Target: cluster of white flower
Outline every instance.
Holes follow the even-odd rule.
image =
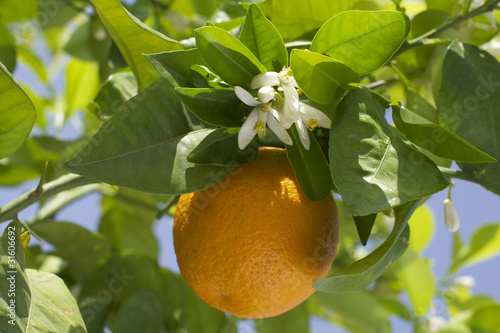
[[[250,142],[256,134],[264,135],[266,124],[281,141],[288,145],[293,145],[292,139],[286,130],[295,124],[302,144],[308,151],[310,147],[310,140],[308,131],[320,126],[326,128],[330,128],[331,122],[329,118],[319,110],[299,101],[299,94],[297,90],[298,86],[294,79],[290,68],[283,68],[281,72],[270,72],[262,73],[253,78],[251,85],[251,89],[258,89],[257,100],[247,91],[241,87],[237,86],[234,87],[236,96],[245,104],[254,107],[247,118],[239,131],[238,140],[239,148],[244,149]],[[280,93],[283,92],[284,96]]]

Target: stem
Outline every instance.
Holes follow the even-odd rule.
[[[469,12],[462,16],[460,16],[451,21],[443,23],[439,26],[423,34],[418,37],[411,40],[406,43],[394,54],[393,59],[402,53],[410,49],[424,44],[426,39],[434,37],[446,30],[455,26],[476,16],[492,11],[497,8],[497,7],[500,2],[500,0],[491,0],[493,1],[488,1],[481,6]]]
[[[481,177],[471,172],[457,170],[443,167],[439,167],[440,172],[447,178],[455,178],[464,180],[478,184],[492,190],[500,192],[500,186],[487,182],[482,181]]]
[[[81,186],[89,184],[96,183],[96,181],[88,179],[78,175],[70,174],[61,177],[51,182],[44,185],[41,191],[34,189],[29,191],[7,204],[0,208],[0,222],[2,222],[15,219],[17,215],[20,211],[37,202],[48,198],[58,193]]]

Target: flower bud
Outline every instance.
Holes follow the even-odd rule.
[[[446,228],[450,231],[453,232],[457,231],[460,225],[460,222],[458,214],[456,210],[453,201],[448,198],[444,200],[444,214],[445,224]]]

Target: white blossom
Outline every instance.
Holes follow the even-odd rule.
[[[444,200],[444,213],[445,225],[448,230],[452,232],[456,232],[459,229],[460,223],[459,217],[453,202],[451,199],[448,198]]]
[[[242,150],[249,144],[256,134],[263,135],[265,134],[266,123],[271,130],[275,133],[277,137],[287,145],[292,145],[293,143],[291,138],[281,124],[277,121],[280,117],[276,109],[272,108],[272,101],[275,95],[274,90],[271,86],[264,86],[259,89],[258,94],[258,101],[251,94],[241,87],[235,86],[234,88],[236,96],[245,104],[254,107],[240,129],[238,136],[238,147]]]
[[[302,144],[308,151],[310,147],[310,139],[308,131],[318,127],[330,128],[331,124],[330,120],[324,113],[317,109],[300,101],[299,94],[297,90],[298,86],[293,76],[290,68],[283,68],[282,72],[266,72],[255,76],[251,82],[251,89],[259,89],[259,99],[264,103],[260,96],[260,91],[265,88],[268,89],[274,86],[280,91],[283,91],[283,97],[275,92],[275,101],[274,118],[283,129],[289,129],[294,123],[298,132]],[[246,127],[244,135],[248,136],[248,129]],[[250,105],[241,98],[240,98],[245,104]],[[283,142],[287,143],[280,137]]]

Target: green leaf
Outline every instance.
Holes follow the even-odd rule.
[[[309,313],[307,309],[306,303],[303,303],[298,306],[278,316],[269,318],[265,318],[259,321],[257,327],[257,333],[266,333],[287,332],[292,333],[297,332],[297,333],[309,331]]]
[[[87,332],[86,328],[76,301],[62,279],[53,274],[35,270],[36,269],[26,269],[29,278],[31,293],[31,303],[29,332],[51,332],[49,331],[83,333]]]
[[[207,65],[196,48],[188,50],[173,51],[154,54],[147,54],[145,56],[152,64],[161,75],[163,77],[174,87],[193,87],[194,83],[190,68],[194,65]]]
[[[64,165],[67,170],[114,185],[123,186],[146,192],[162,194],[180,194],[204,189],[213,185],[224,178],[235,166],[230,164],[222,166],[197,164],[188,161],[187,156],[215,129],[191,131],[183,111],[182,105],[169,84],[161,79],[124,104],[112,118],[108,120],[85,148],[79,154]]]
[[[463,266],[469,266],[483,261],[500,254],[500,224],[490,224],[482,227],[475,231],[471,238],[470,244],[467,246],[461,246],[453,262],[451,271],[453,272]]]
[[[366,288],[389,268],[392,262],[393,262],[404,253],[408,246],[409,240],[409,230],[407,223],[415,209],[419,206],[420,200],[416,200],[402,205],[394,209],[395,219],[394,227],[388,238],[374,251],[364,258],[357,261],[348,267],[328,277],[314,281],[313,286],[315,290],[333,293],[362,290]]]
[[[317,53],[303,50],[293,50],[291,54],[291,67],[296,81],[299,86],[310,99],[321,104],[331,104],[347,90],[350,90],[359,84],[359,76],[342,62]]]
[[[92,101],[99,90],[100,86],[98,63],[90,61],[83,61],[74,57],[69,63],[66,69],[66,78],[67,86],[65,99],[68,103],[66,117],[69,118],[72,112],[76,110],[86,108],[88,103]]]
[[[20,21],[33,18],[37,16],[38,0],[28,0],[21,2],[14,0],[4,0],[0,2],[0,13],[5,13],[9,15],[2,15],[1,20],[2,23],[5,24],[17,21]]]
[[[490,305],[492,306],[487,306],[477,309],[472,315],[469,321],[469,325],[473,330],[473,332],[496,332],[500,331],[500,305]]]
[[[141,290],[136,292],[135,292],[126,298],[121,306],[116,313],[114,331],[126,333],[147,332],[155,332],[162,333],[167,332],[163,320],[163,303],[158,293],[148,290]]]
[[[458,161],[473,163],[488,162],[496,162],[495,158],[473,146],[472,144],[439,125],[434,123],[414,124],[407,122],[402,119],[404,113],[405,117],[413,119],[417,117],[411,115],[413,112],[403,107],[392,105],[393,114],[393,120],[398,129],[412,142],[421,147],[440,157]]]
[[[99,117],[108,117],[114,115],[122,104],[137,94],[137,82],[131,72],[124,72],[122,73],[118,73],[111,75],[101,88],[94,100],[88,107],[90,109]]]
[[[250,84],[254,76],[266,71],[266,68],[262,65],[252,52],[237,39],[228,32],[219,28],[206,26],[195,30],[196,45],[201,55],[211,69],[226,82],[233,86],[240,86],[248,90],[250,89]]]
[[[421,251],[426,248],[432,238],[434,231],[435,226],[434,217],[431,210],[429,206],[425,205],[420,205],[415,211],[411,217],[408,223],[411,229],[411,235],[409,247],[414,251]]]
[[[156,259],[158,254],[158,243],[152,229],[156,216],[158,210],[156,201],[148,194],[122,188],[113,196],[103,196],[102,205],[102,216],[99,225],[99,232],[106,236],[110,240],[117,252],[122,253],[135,252]]]
[[[111,244],[102,234],[94,233],[78,225],[67,222],[39,222],[31,227],[38,235],[56,248],[61,257],[68,259],[73,275],[77,281],[82,281],[92,279],[98,270],[100,270],[106,262],[111,256]]]
[[[139,90],[142,90],[154,82],[159,78],[159,74],[143,55],[174,50],[184,49],[181,44],[169,38],[150,28],[135,17],[123,8],[119,0],[91,0],[96,10],[104,25],[112,37],[134,74],[138,82]]]
[[[184,279],[181,279],[181,284],[180,286],[184,292],[184,298],[183,311],[181,312],[180,319],[189,333],[193,332],[194,333],[200,332],[209,333],[220,333],[222,328],[226,325],[227,321],[225,313],[210,306],[197,296],[186,283]]]
[[[251,4],[239,36],[239,40],[251,51],[268,71],[273,71],[278,72],[288,64],[288,53],[281,37],[274,25],[264,16],[262,12],[256,4]]]
[[[2,22],[0,20],[0,63],[4,64],[4,65],[9,72],[13,72],[16,66],[16,52],[17,54],[16,46],[14,42],[14,38],[7,28],[1,24]]]
[[[293,125],[288,131],[292,139],[294,144],[291,146],[286,145],[286,151],[287,157],[290,162],[300,187],[305,196],[312,201],[320,201],[326,199],[331,193],[333,186],[333,182],[326,158],[320,146],[312,133],[308,132],[310,139],[310,149],[306,151],[301,142],[296,128]]]
[[[390,332],[389,314],[382,303],[370,293],[365,290],[360,292],[353,292],[339,293],[334,295],[325,293],[315,293],[311,299],[318,300],[321,306],[334,311],[332,319],[337,322],[350,329],[351,332]]]
[[[30,133],[35,121],[36,115],[34,107],[29,97],[14,79],[1,62],[0,64],[0,159],[4,158],[17,150],[27,138]]]
[[[327,55],[343,62],[361,76],[372,72],[384,65],[399,48],[406,38],[410,30],[411,24],[409,18],[403,13],[396,11],[347,11],[334,16],[323,25],[314,38],[311,47],[311,51]]]
[[[244,150],[240,150],[238,146],[238,133],[236,129],[218,129],[209,134],[205,138],[188,156],[188,161],[196,164],[219,165],[217,166],[238,165],[247,163],[254,159],[257,154],[258,146],[257,140],[253,140]]]
[[[415,312],[418,317],[422,317],[426,313],[430,306],[436,291],[436,287],[431,267],[431,261],[423,258],[411,251],[407,251],[397,263],[398,265],[396,272],[397,277],[402,286],[407,292]]]
[[[438,107],[440,119],[443,126],[481,150],[498,159],[500,158],[500,136],[497,132],[500,127],[500,115],[498,105],[500,105],[500,95],[498,91],[500,84],[497,78],[500,77],[500,63],[491,55],[475,46],[454,42],[450,46],[444,59],[442,73],[442,81],[439,93]],[[458,164],[461,169],[477,176],[484,187],[500,195],[500,161],[493,164],[471,164],[459,162]]]
[[[252,108],[243,104],[238,98],[233,90],[228,90],[205,88],[176,88],[175,91],[177,95],[189,110],[195,114],[200,120],[213,125],[227,127],[241,127],[245,116],[250,112]]]
[[[344,200],[350,209],[353,215],[369,215],[437,192],[447,187],[448,183],[433,162],[411,146],[404,142],[402,135],[385,121],[383,107],[375,100],[367,89],[361,88],[350,92],[342,101],[337,109],[331,130],[329,151],[330,165],[335,185]]]
[[[352,9],[365,9],[363,5],[374,6],[379,9],[375,1],[364,1],[360,0],[340,1],[308,0],[305,4],[303,0],[275,0],[260,2],[259,5],[266,16],[270,17],[273,23],[277,28],[285,40],[311,39],[318,28],[326,21],[340,12]],[[384,8],[392,9],[396,7],[389,2]]]
[[[353,217],[356,227],[360,240],[363,245],[366,245],[370,235],[371,231],[376,219],[377,215],[378,214],[369,214],[371,215],[361,216],[353,216]]]
[[[52,331],[63,332],[87,332],[77,304],[63,280],[52,274],[25,268],[24,249],[21,244],[20,237],[22,227],[19,222],[12,222],[6,229],[0,241],[1,245],[0,252],[1,256],[0,283],[0,288],[6,292],[0,300],[0,329],[4,332],[48,332]],[[15,309],[10,311],[7,307],[15,304]]]
[[[129,296],[140,290],[149,290],[158,293],[163,292],[163,283],[161,270],[156,259],[137,253],[131,253],[124,254],[119,257],[114,257],[109,263],[109,270],[108,277],[114,285],[113,290],[113,301],[119,304],[126,300]]]
[[[449,14],[454,15],[455,15],[457,10],[458,10],[460,5],[458,0],[425,0],[426,5],[428,10],[438,10],[449,13]]]
[[[427,100],[422,97],[416,92],[412,90],[408,89],[405,95],[406,100],[405,101],[404,106],[411,111],[405,112],[401,111],[401,117],[404,122],[414,124],[439,124],[439,119],[437,111]]]

